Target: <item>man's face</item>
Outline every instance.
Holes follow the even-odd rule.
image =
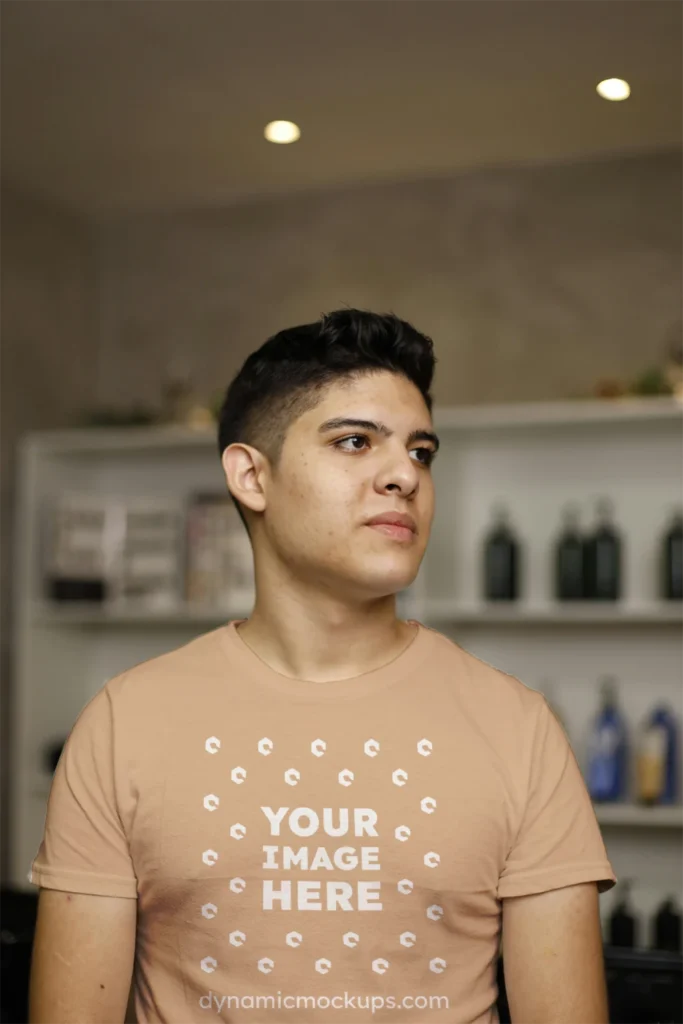
[[[382,371],[334,384],[324,391],[319,405],[301,415],[287,430],[279,463],[267,482],[266,504],[259,531],[274,555],[288,566],[294,577],[353,599],[387,596],[409,585],[416,576],[427,545],[434,511],[434,489],[430,465],[439,441],[414,435],[433,433],[431,418],[419,390],[403,376]],[[406,513],[414,522],[414,530],[367,525],[371,518],[387,513]],[[365,421],[363,425],[345,422],[350,420]]]

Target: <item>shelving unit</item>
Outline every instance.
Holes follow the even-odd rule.
[[[659,542],[671,509],[683,494],[683,404],[667,398],[529,404],[435,410],[434,421],[442,446],[434,470],[438,506],[426,556],[415,584],[401,596],[400,612],[434,626],[477,656],[541,690],[549,678],[576,755],[582,761],[589,722],[597,709],[597,679],[607,672],[618,677],[620,701],[633,730],[656,701],[667,700],[682,721],[683,607],[659,599],[657,572]],[[107,679],[136,663],[176,647],[230,619],[249,616],[250,608],[193,608],[181,603],[162,611],[49,604],[43,593],[41,538],[45,507],[62,490],[183,500],[196,491],[225,490],[214,434],[173,428],[131,428],[45,432],[26,436],[21,444],[15,568],[15,677],[12,815],[11,884],[27,888],[26,874],[41,839],[51,778],[43,763],[43,745],[67,734],[82,707]],[[633,879],[633,903],[646,916],[667,893],[680,893],[683,806],[646,808],[627,804],[595,806],[616,875]],[[551,599],[552,550],[565,501],[576,501],[585,512],[583,526],[591,525],[595,499],[604,494],[614,499],[616,523],[625,541],[622,601],[614,603],[558,603]],[[522,545],[522,593],[515,605],[488,605],[481,599],[481,546],[495,500],[505,500]],[[601,913],[608,914],[614,890],[601,899]]]
[[[602,826],[677,829],[683,828],[683,806],[673,806],[643,807],[625,804],[594,804],[597,820]]]
[[[680,609],[666,604],[615,608],[594,607],[587,603],[566,608],[534,606],[524,608],[468,607],[459,606],[447,601],[426,601],[423,610],[424,618],[432,624],[502,625],[597,626],[614,626],[683,624],[683,616]],[[218,611],[214,608],[198,608],[179,602],[176,606],[162,610],[103,609],[86,603],[54,608],[48,604],[37,604],[32,614],[35,624],[62,626],[84,627],[88,626],[101,627],[139,624],[142,628],[148,625],[171,626],[190,624],[211,627],[217,626],[229,618],[249,615],[249,608],[238,605]]]
[[[246,617],[251,609],[240,606],[218,610],[214,608],[198,608],[179,603],[175,607],[161,610],[114,608],[99,608],[87,604],[74,603],[74,605],[54,608],[47,604],[37,604],[34,609],[33,620],[36,625],[60,627],[72,627],[115,628],[119,626],[138,626],[143,629],[151,626],[171,628],[181,626],[216,628],[227,620],[233,618]]]
[[[479,606],[460,606],[447,600],[427,601],[425,605],[425,616],[433,623],[446,623],[489,626],[493,625],[584,626],[615,626],[683,624],[683,615],[681,609],[664,602],[647,605],[628,605],[618,604],[614,607],[602,607],[596,603],[573,602],[564,606],[557,604],[517,606],[513,607]]]

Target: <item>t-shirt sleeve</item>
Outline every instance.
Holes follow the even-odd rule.
[[[599,893],[611,889],[617,880],[608,858],[591,799],[575,756],[565,732],[543,696],[539,694],[538,708],[530,751],[526,797],[519,827],[499,878],[497,897],[502,898],[531,894],[589,881],[597,881]]]
[[[41,887],[86,894],[137,898],[137,882],[127,839],[117,807],[114,756],[114,726],[111,694],[106,685],[81,710],[67,738],[56,767],[48,800],[43,838],[28,875],[28,881]]]

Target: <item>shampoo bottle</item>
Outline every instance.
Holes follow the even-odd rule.
[[[681,914],[673,897],[668,897],[659,906],[652,922],[652,949],[663,950],[678,953],[682,953],[682,935]]]
[[[592,799],[596,802],[617,802],[625,796],[627,782],[626,775],[626,724],[618,704],[616,679],[612,676],[603,676],[600,687],[601,705],[593,724],[589,741],[588,758],[588,789]]]
[[[677,510],[661,543],[661,595],[664,600],[683,600],[683,510]]]
[[[507,507],[498,501],[493,508],[494,523],[484,540],[484,598],[489,601],[513,601],[517,599],[519,591],[519,545],[511,526]]]
[[[584,550],[585,582],[585,598],[593,600],[607,601],[618,600],[621,596],[621,579],[622,541],[613,521],[613,502],[604,496],[596,502],[597,523],[593,533],[586,538]]]
[[[562,601],[583,599],[585,594],[584,565],[584,546],[579,527],[579,518],[578,507],[573,504],[567,504],[562,511],[563,528],[555,543],[554,586],[556,599]]]
[[[678,742],[676,723],[672,711],[663,704],[654,708],[639,731],[636,759],[636,797],[638,802],[645,805],[670,804],[676,802],[676,786]]]
[[[636,944],[636,918],[630,902],[630,894],[631,882],[627,878],[621,883],[622,891],[608,920],[608,944],[612,946],[629,948],[633,948]]]

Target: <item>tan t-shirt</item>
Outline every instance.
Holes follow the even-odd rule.
[[[110,680],[85,706],[72,728],[54,775],[43,838],[29,880],[45,888],[138,899],[135,983],[137,1021],[182,1024],[219,1020],[252,1024],[380,1021],[496,1024],[496,969],[503,899],[593,880],[603,892],[616,882],[580,770],[563,730],[541,694],[467,652],[442,634],[420,624],[410,645],[391,663],[353,679],[321,683],[290,679],[269,668],[246,646],[233,621],[167,654],[152,659]]]

